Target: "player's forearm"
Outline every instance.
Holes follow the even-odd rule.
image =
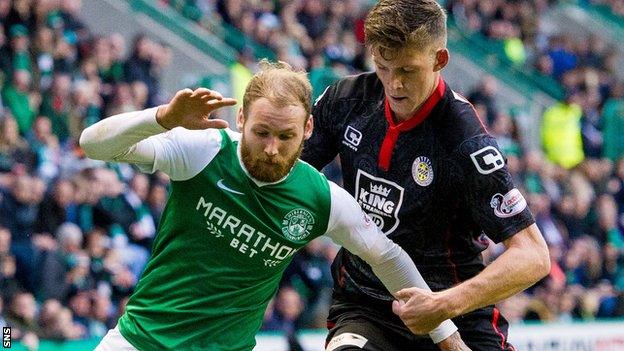
[[[395,293],[402,289],[416,287],[430,291],[430,288],[407,253],[394,243],[389,244],[384,242],[385,252],[383,255],[384,259],[380,261],[369,258],[369,263],[374,272],[390,292]],[[434,343],[438,343],[446,339],[457,331],[457,328],[451,320],[445,320],[439,326],[432,330],[429,334]],[[389,239],[383,237],[384,241],[390,241]]]
[[[511,247],[476,276],[453,288],[441,292],[444,302],[449,309],[449,318],[464,314],[479,308],[496,303],[529,287],[548,273],[549,267],[547,255],[545,260],[542,250],[528,250],[515,247]]]
[[[331,197],[332,203],[327,235],[335,242],[366,261],[371,267],[375,274],[389,291],[394,294],[400,290],[413,287],[429,290],[430,289],[410,257],[403,249],[384,235],[368,216],[364,214],[355,200],[346,191],[335,184],[330,182]],[[456,326],[448,319],[430,333],[432,340],[437,343],[445,339],[457,330]]]
[[[159,125],[155,118],[157,107],[145,110],[120,114],[109,117],[85,129],[82,133],[80,139],[80,145],[89,158],[108,161],[118,160],[140,141],[152,136],[166,131],[166,129]],[[134,150],[139,153],[143,152],[146,159],[153,158],[153,150]]]

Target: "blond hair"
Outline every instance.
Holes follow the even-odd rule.
[[[444,9],[434,0],[382,0],[372,8],[365,21],[365,30],[366,44],[372,48],[377,48],[382,57],[392,60],[397,51],[408,48],[436,49],[431,47],[433,43],[446,47],[447,36],[446,21],[447,17]]]
[[[312,87],[307,75],[304,71],[296,71],[287,63],[280,61],[274,63],[264,59],[259,62],[260,67],[260,71],[253,76],[245,91],[243,99],[243,113],[246,119],[252,103],[260,98],[266,98],[275,106],[279,108],[290,106],[300,106],[304,108],[306,112],[306,122],[311,112],[311,105]]]

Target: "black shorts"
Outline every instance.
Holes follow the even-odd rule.
[[[440,350],[428,336],[416,336],[408,330],[397,316],[382,313],[370,304],[357,304],[334,301],[329,313],[328,322],[327,351],[359,350],[374,351],[401,351],[405,350],[434,351]],[[465,343],[474,351],[484,351],[497,350],[514,351],[513,346],[507,342],[507,335],[508,323],[495,307],[489,306],[453,319],[459,330],[461,336]]]

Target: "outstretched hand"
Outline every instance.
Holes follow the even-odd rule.
[[[228,122],[221,119],[210,119],[210,114],[214,111],[222,107],[235,105],[237,101],[231,98],[224,98],[219,92],[203,88],[199,88],[194,91],[188,88],[178,91],[168,104],[159,107],[156,116],[157,122],[162,126],[168,129],[172,129],[179,126],[191,130],[228,127]]]

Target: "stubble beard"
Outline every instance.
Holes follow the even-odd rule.
[[[272,159],[263,155],[261,156],[253,155],[247,143],[244,134],[241,140],[241,155],[242,161],[249,174],[257,180],[264,182],[271,183],[275,182],[285,177],[290,171],[302,152],[304,141],[302,140],[296,153],[286,160],[280,160],[279,156]]]

